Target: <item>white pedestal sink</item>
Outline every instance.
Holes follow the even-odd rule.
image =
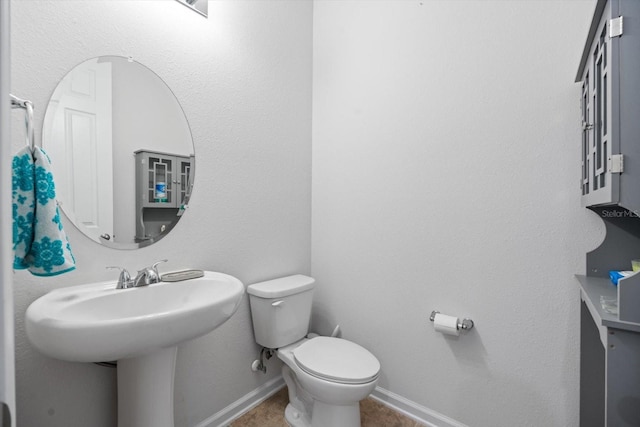
[[[225,274],[206,271],[204,277],[178,282],[153,284],[148,286],[128,289],[115,289],[116,283],[112,281],[64,288],[52,291],[33,302],[26,311],[26,333],[32,345],[45,355],[62,360],[80,362],[118,361],[118,427],[173,427],[173,389],[177,344],[208,333],[226,321],[237,309],[244,293],[244,286],[237,278]]]

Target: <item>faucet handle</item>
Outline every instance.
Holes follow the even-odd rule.
[[[158,272],[157,267],[160,263],[168,262],[168,259],[163,259],[165,260],[160,260],[151,265],[151,269],[155,271],[157,275]]]
[[[138,271],[138,275],[134,281],[134,286],[140,286],[152,284],[160,282],[160,275],[157,269],[157,265],[164,262],[168,261],[167,259],[156,262],[149,267],[144,268]]]
[[[107,266],[106,269],[116,269],[120,270],[120,273],[116,289],[125,289],[131,286],[132,282],[131,277],[129,273],[125,268],[117,266]]]

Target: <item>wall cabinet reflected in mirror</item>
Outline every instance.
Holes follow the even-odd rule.
[[[142,245],[146,242],[151,243],[155,240],[171,230],[186,208],[191,192],[193,177],[193,156],[189,157],[151,151],[139,150],[135,152],[136,162],[136,242]]]

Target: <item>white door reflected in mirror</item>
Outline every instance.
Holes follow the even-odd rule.
[[[101,234],[114,234],[113,226],[112,119],[112,86],[111,63],[106,62],[88,61],[73,69],[60,83],[49,103],[47,111],[55,109],[56,114],[46,114],[44,130],[45,139],[63,143],[45,146],[49,155],[60,165],[67,165],[54,171],[58,184],[57,197],[69,218],[75,224],[80,224],[85,234],[93,240],[98,241]]]

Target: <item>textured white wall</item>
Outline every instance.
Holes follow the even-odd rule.
[[[379,385],[424,406],[473,427],[554,426],[578,426],[578,393],[579,291],[572,274],[584,271],[584,254],[603,238],[602,222],[579,205],[579,89],[573,81],[595,1],[314,1],[312,272],[318,283],[314,324],[322,333],[339,321],[346,337],[366,346],[380,359],[383,369]],[[473,318],[477,327],[467,336],[454,338],[435,333],[427,317],[432,310]]]
[[[53,1],[13,0],[12,4],[12,92],[35,102],[37,133],[39,139],[45,106],[58,81],[76,64],[98,55],[131,55],[163,78],[183,106],[193,134],[198,166],[190,209],[171,234],[153,246],[133,252],[100,247],[66,225],[78,264],[76,272],[52,278],[35,278],[24,272],[15,273],[15,288],[18,424],[24,427],[115,427],[115,371],[90,364],[67,363],[46,358],[31,348],[24,334],[23,317],[27,306],[38,297],[57,287],[115,278],[114,272],[103,269],[108,265],[121,265],[133,270],[165,257],[171,261],[163,269],[192,267],[220,271],[235,275],[246,284],[297,272],[310,273],[310,216],[311,45],[312,3],[307,1],[210,1],[208,20],[173,1]],[[193,426],[278,374],[275,368],[266,377],[249,370],[259,348],[254,344],[247,299],[232,319],[214,332],[180,347],[177,360],[175,406],[177,427]],[[22,133],[13,132],[13,151],[23,144]],[[15,114],[11,125],[17,130],[24,128],[21,117]]]

